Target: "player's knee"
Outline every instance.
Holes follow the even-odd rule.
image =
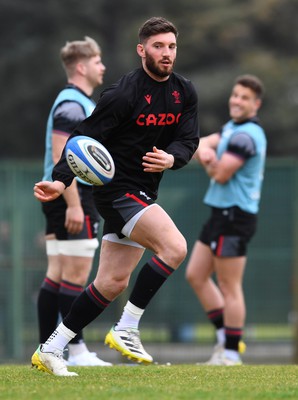
[[[74,269],[70,269],[64,270],[62,275],[62,279],[73,283],[77,285],[84,286],[86,285],[90,272],[90,269],[87,269],[78,268]]]
[[[128,281],[126,280],[115,280],[111,288],[111,290],[114,294],[114,297],[116,297],[122,293],[128,286]]]
[[[171,266],[173,268],[177,269],[184,260],[187,254],[187,245],[186,240],[182,237],[178,239],[180,240],[173,241],[170,246],[167,246],[167,251],[166,249],[167,256],[163,259],[167,259],[167,264]]]
[[[206,284],[206,280],[201,279],[201,278],[196,271],[188,269],[187,268],[185,275],[186,280],[196,293],[198,293],[204,290]]]
[[[202,284],[202,282],[200,282],[197,271],[192,268],[187,267],[186,269],[185,276],[186,280],[190,285],[191,287],[196,288]]]
[[[129,280],[128,278],[114,277],[109,277],[111,278],[104,277],[106,278],[100,280],[100,281],[96,282],[96,279],[94,282],[95,286],[100,288],[101,287],[108,299],[114,299],[118,296],[128,287]],[[98,290],[101,291],[101,289]]]
[[[218,285],[222,294],[224,298],[227,298],[229,295],[231,291],[230,285],[226,281],[225,279],[218,277],[217,276]]]
[[[180,241],[179,240],[179,245],[177,247],[177,253],[176,255],[178,263],[179,261],[179,265],[185,260],[187,253],[187,247],[186,240],[184,239]]]
[[[195,273],[194,275],[193,271],[188,268],[187,268],[185,272],[185,278],[187,282],[191,285],[192,285],[192,282],[193,284],[195,277]]]
[[[62,271],[62,279],[72,282],[76,284],[84,286],[88,280],[92,267],[92,258],[84,258],[63,256],[64,261],[64,265]]]

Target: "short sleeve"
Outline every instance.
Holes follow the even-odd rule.
[[[66,133],[71,134],[76,127],[80,122],[86,118],[86,116],[83,108],[78,102],[72,101],[64,101],[57,106],[54,112],[53,117],[53,130],[56,132]]]
[[[244,159],[248,159],[256,154],[256,149],[254,141],[247,133],[243,132],[239,132],[233,136],[229,142],[227,149],[227,152],[232,153]]]

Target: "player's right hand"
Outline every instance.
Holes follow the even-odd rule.
[[[199,149],[198,153],[199,159],[202,165],[207,165],[212,163],[216,161],[217,159],[215,150],[211,148],[202,148],[204,149]]]
[[[66,210],[65,221],[65,227],[70,234],[77,234],[81,232],[84,226],[85,215],[84,214],[83,208],[80,206],[73,206],[69,207],[69,205]]]
[[[62,194],[65,188],[65,186],[63,182],[57,181],[52,182],[48,181],[42,181],[37,183],[36,183],[33,190],[34,190],[34,196],[39,200],[42,202],[46,202],[49,201],[54,200]]]

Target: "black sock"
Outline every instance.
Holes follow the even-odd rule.
[[[69,312],[71,308],[72,304],[76,299],[83,291],[84,290],[83,286],[72,283],[68,281],[62,280],[61,283],[59,294],[59,308],[63,319],[64,318],[65,318]],[[70,342],[70,344],[77,344],[82,342],[83,340],[83,332],[79,331],[75,337]]]
[[[243,333],[243,329],[241,328],[239,328],[225,327],[225,335],[226,337],[225,348],[230,350],[239,351],[239,343],[241,339]]]
[[[40,343],[44,343],[56,328],[58,323],[59,309],[58,297],[60,285],[47,277],[46,277],[43,282],[40,289],[37,300],[37,307],[39,330],[39,339]]]
[[[175,270],[166,264],[155,255],[143,267],[140,271],[133,289],[129,299],[130,302],[139,308],[144,309],[149,303],[159,289],[167,279]]]
[[[207,312],[207,316],[210,322],[214,325],[217,330],[222,328],[224,327],[223,312],[223,308],[219,308],[221,309],[217,309],[211,310]]]
[[[64,318],[63,323],[65,326],[74,332],[77,333],[90,323],[97,317],[101,314],[110,303],[110,301],[106,299],[98,292],[93,283],[91,283],[77,298],[73,303],[70,311],[68,315]]]

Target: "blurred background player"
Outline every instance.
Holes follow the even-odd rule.
[[[48,203],[43,203],[42,207],[46,220],[46,248],[48,263],[46,275],[39,292],[37,305],[39,326],[40,341],[44,342],[57,326],[59,313],[63,317],[67,315],[73,302],[83,290],[89,276],[92,266],[93,258],[98,245],[97,233],[100,219],[92,197],[92,187],[76,178],[60,197]],[[54,166],[60,158],[62,151],[69,136],[78,124],[92,113],[96,103],[90,98],[95,88],[102,84],[105,68],[101,59],[101,50],[96,41],[89,37],[85,37],[82,41],[67,42],[61,50],[61,60],[67,76],[67,85],[58,95],[51,109],[47,123],[46,138],[46,145],[43,180],[51,180],[52,171]],[[68,345],[68,364],[82,366],[105,366],[112,365],[98,358],[95,353],[89,352],[83,338],[84,333],[80,332]]]
[[[220,133],[215,133],[201,139],[200,145],[194,156],[201,163],[211,180],[204,201],[211,209],[211,216],[204,225],[198,240],[195,244],[186,271],[186,277],[201,303],[210,321],[216,327],[217,343],[212,356],[208,363],[216,365],[237,365],[242,363],[239,353],[239,345],[243,332],[246,311],[242,283],[246,262],[247,244],[256,231],[257,216],[259,205],[265,160],[266,148],[266,138],[257,118],[257,113],[261,105],[263,93],[263,85],[257,77],[249,75],[244,75],[237,78],[233,87],[229,100],[229,109],[231,120],[225,124]],[[214,272],[216,275],[218,286],[212,278]]]

